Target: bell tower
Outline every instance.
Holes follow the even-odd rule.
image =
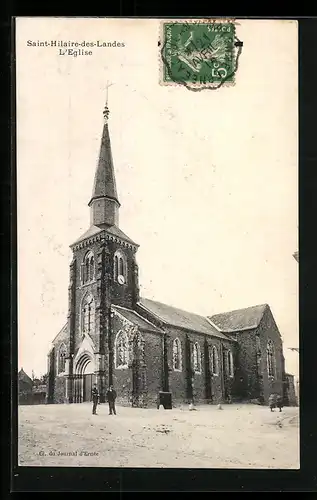
[[[91,384],[97,383],[100,394],[100,400],[104,402],[106,389],[112,378],[113,354],[112,350],[114,331],[113,333],[111,306],[117,305],[134,310],[139,299],[138,266],[136,260],[138,245],[119,228],[119,211],[120,205],[117,191],[109,130],[109,110],[107,102],[103,114],[104,122],[91,199],[88,204],[90,208],[90,227],[80,238],[71,245],[73,256],[70,271],[68,328],[69,339],[68,348],[67,401],[72,402],[86,401],[90,394]]]

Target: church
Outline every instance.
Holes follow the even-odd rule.
[[[282,339],[269,306],[264,304],[205,317],[152,300],[140,296],[137,257],[138,245],[119,228],[119,205],[109,131],[109,111],[106,105],[104,113],[104,123],[92,194],[88,205],[90,209],[90,227],[71,245],[72,255],[68,293],[68,309],[67,322],[54,339],[48,357],[48,380],[47,403],[79,403],[90,401],[92,387],[96,382],[100,395],[100,402],[105,402],[105,394],[110,384],[116,389],[118,404],[140,407],[155,407],[166,392],[172,405],[192,402],[216,404],[237,401],[252,401],[267,404],[270,393],[275,391],[287,399],[287,381],[285,372]]]

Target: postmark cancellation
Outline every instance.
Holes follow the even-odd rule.
[[[226,20],[198,19],[186,20],[177,20],[161,21],[159,46],[160,50],[160,85],[182,85],[191,90],[196,91],[206,89],[216,89],[224,85],[235,85],[235,75],[238,68],[238,62],[242,49],[243,43],[236,37],[236,26],[234,20]]]

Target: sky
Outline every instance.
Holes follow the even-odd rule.
[[[90,225],[89,205],[102,132],[107,80],[113,83],[109,90],[109,124],[120,207],[120,228],[140,245],[137,255],[141,295],[203,315],[208,315],[264,303],[269,304],[283,338],[287,371],[298,374],[298,354],[289,351],[288,347],[298,347],[298,264],[292,255],[298,248],[298,201],[297,197],[298,143],[297,25],[295,21],[239,21],[236,28],[238,38],[244,42],[234,86],[196,92],[177,86],[160,85],[161,64],[159,54],[160,20],[61,18],[17,18],[17,172],[18,220],[18,365],[30,374],[40,375],[46,371],[48,350],[53,339],[67,321],[70,246]],[[46,40],[105,41],[125,43],[124,47],[102,47],[93,49],[91,56],[62,56],[58,48],[36,46],[37,42]]]

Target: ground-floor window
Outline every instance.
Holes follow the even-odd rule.
[[[275,376],[275,358],[274,345],[272,341],[270,339],[267,344],[267,362],[268,376],[273,377]]]
[[[219,371],[218,352],[216,346],[212,346],[210,357],[210,370],[213,375],[218,375]]]
[[[115,344],[115,367],[123,369],[124,368],[128,368],[129,358],[129,344],[127,332],[119,331],[116,337]]]
[[[58,373],[64,373],[66,368],[66,347],[64,343],[60,345],[58,353]]]
[[[182,370],[181,347],[181,343],[179,339],[177,337],[173,342],[173,369],[176,371],[180,371]]]
[[[193,346],[193,368],[195,373],[201,373],[201,356],[200,347],[198,343],[196,341]]]
[[[227,359],[228,373],[229,377],[233,377],[234,375],[233,358],[233,356],[231,350],[228,350],[227,353]]]

